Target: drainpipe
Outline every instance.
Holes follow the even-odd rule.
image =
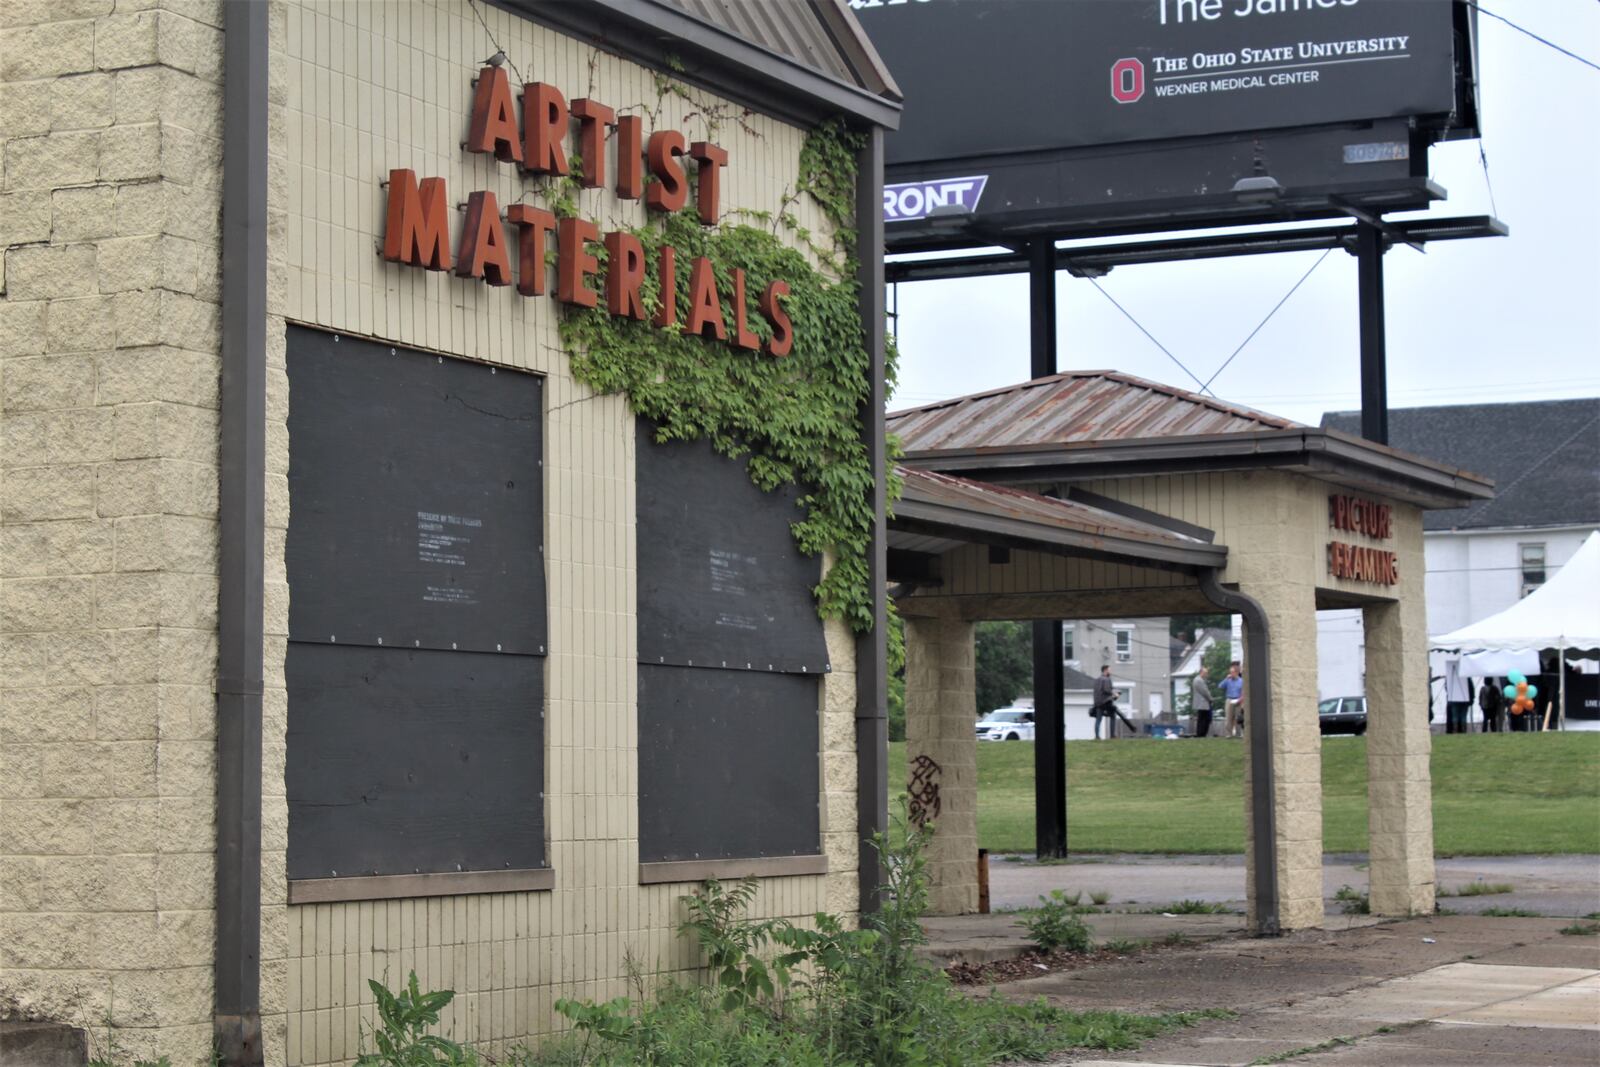
[[[1247,690],[1246,719],[1250,737],[1253,878],[1257,913],[1253,931],[1257,936],[1278,936],[1281,932],[1278,895],[1277,848],[1275,828],[1275,795],[1272,759],[1272,730],[1270,680],[1270,635],[1267,617],[1259,602],[1241,592],[1225,589],[1220,583],[1218,569],[1201,570],[1198,583],[1203,594],[1215,605],[1242,616],[1246,641],[1244,667]]]
[[[887,685],[887,635],[885,361],[886,332],[882,205],[884,149],[882,128],[868,128],[863,145],[857,154],[856,214],[858,306],[870,363],[868,392],[859,414],[863,441],[871,464],[873,521],[866,578],[871,597],[873,628],[856,640],[856,752],[859,906],[862,915],[878,910],[882,874],[879,856],[872,842],[873,835],[888,832]]]
[[[263,677],[266,279],[268,44],[268,4],[232,3],[224,5],[222,260],[222,357],[219,470],[220,543],[217,696],[217,817],[214,1035],[220,1063],[229,1067],[262,1065],[260,1008],[262,699]]]

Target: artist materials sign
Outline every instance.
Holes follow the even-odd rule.
[[[452,239],[449,221],[455,214],[444,177],[417,178],[411,169],[396,168],[389,172],[383,257],[390,262],[453,274],[493,286],[512,286],[524,298],[550,292],[547,251],[554,248],[555,300],[590,309],[604,301],[608,313],[782,357],[793,348],[793,325],[782,303],[791,291],[787,282],[773,279],[759,294],[749,293],[744,270],[732,269],[728,292],[719,291],[714,264],[703,255],[682,266],[688,270],[689,303],[680,323],[677,289],[677,249],[665,244],[648,249],[633,231],[616,230],[602,234],[596,222],[518,200],[502,210],[492,190],[469,192],[461,227]],[[671,213],[685,208],[690,191],[688,164],[696,166],[695,206],[702,225],[715,225],[719,219],[720,177],[729,153],[710,141],[688,142],[681,132],[668,129],[645,132],[641,115],[619,115],[612,107],[585,97],[568,102],[557,87],[538,81],[521,86],[520,113],[504,66],[488,65],[477,76],[466,151],[489,154],[529,175],[573,176],[583,188],[611,186],[617,199],[643,201],[650,211]],[[654,260],[662,296],[653,313],[645,304],[646,261]],[[771,330],[764,343],[751,328],[751,299]],[[607,173],[608,141],[615,141],[615,170]],[[576,124],[575,158],[569,158],[568,141]],[[723,296],[730,297],[733,322],[723,313]],[[604,248],[606,266],[602,272],[597,246]]]

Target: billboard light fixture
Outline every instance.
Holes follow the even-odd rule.
[[[1285,189],[1276,179],[1269,175],[1254,175],[1238,179],[1230,190],[1240,204],[1261,204],[1278,202],[1282,197]]]

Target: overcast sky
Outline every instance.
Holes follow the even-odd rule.
[[[1450,195],[1429,214],[1440,216],[1495,214],[1511,227],[1510,237],[1437,243],[1424,255],[1402,245],[1385,256],[1389,407],[1600,395],[1600,138],[1595,115],[1600,104],[1600,74],[1488,17],[1480,17],[1482,144],[1488,158],[1493,205],[1475,141],[1435,145],[1430,154],[1431,175]],[[1211,386],[1220,398],[1313,424],[1327,411],[1360,407],[1355,258],[1335,250]],[[1026,277],[1020,276],[898,285],[900,382],[889,408],[895,410],[1024,380],[1029,373]],[[1202,380],[1208,378],[1316,260],[1320,252],[1116,268],[1100,284]],[[1085,280],[1058,274],[1058,344],[1061,369],[1110,368],[1193,390],[1195,383]],[[1595,0],[1482,0],[1481,6],[1600,63],[1600,3]]]

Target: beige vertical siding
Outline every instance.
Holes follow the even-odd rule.
[[[398,983],[414,968],[423,986],[457,990],[444,1027],[456,1037],[500,1049],[558,1029],[551,1002],[562,996],[607,998],[627,993],[630,965],[650,975],[686,972],[696,961],[675,933],[684,885],[638,886],[633,419],[621,397],[597,397],[571,377],[558,337],[556,301],[384,262],[379,258],[386,172],[395,167],[446,178],[452,205],[479,189],[494,190],[502,207],[521,197],[543,204],[543,183],[521,179],[513,166],[462,151],[478,64],[502,46],[522,79],[552,82],[570,99],[589,95],[623,112],[644,112],[646,132],[667,127],[716,141],[730,152],[723,178],[723,209],[729,223],[743,210],[778,213],[793,190],[804,131],[690,90],[689,99],[657,90],[656,74],[485,4],[476,5],[493,38],[466,3],[372,2],[285,4],[272,78],[283,94],[274,140],[274,213],[282,213],[271,256],[284,264],[273,308],[287,320],[540,373],[546,378],[546,533],[551,648],[547,670],[547,826],[556,889],[545,892],[290,907],[264,951],[276,981],[268,1005],[268,1063],[304,1065],[346,1062],[358,1052],[360,1028],[372,1018],[368,977]],[[850,911],[855,898],[854,656],[848,632],[831,624],[821,732],[827,875],[765,879],[757,903],[758,914],[805,917],[819,910]],[[599,189],[579,193],[579,213],[607,228],[644,223],[644,208]],[[277,372],[273,458],[282,473],[287,389]],[[809,200],[790,205],[804,227],[825,234],[828,225]],[[286,482],[273,478],[271,515],[287,519]],[[268,650],[269,685],[282,686],[282,643]],[[282,852],[265,872],[266,886],[282,900]],[[287,595],[280,589],[269,630],[285,633]],[[282,582],[281,537],[269,544],[271,577]],[[270,723],[281,777],[282,708]]]

